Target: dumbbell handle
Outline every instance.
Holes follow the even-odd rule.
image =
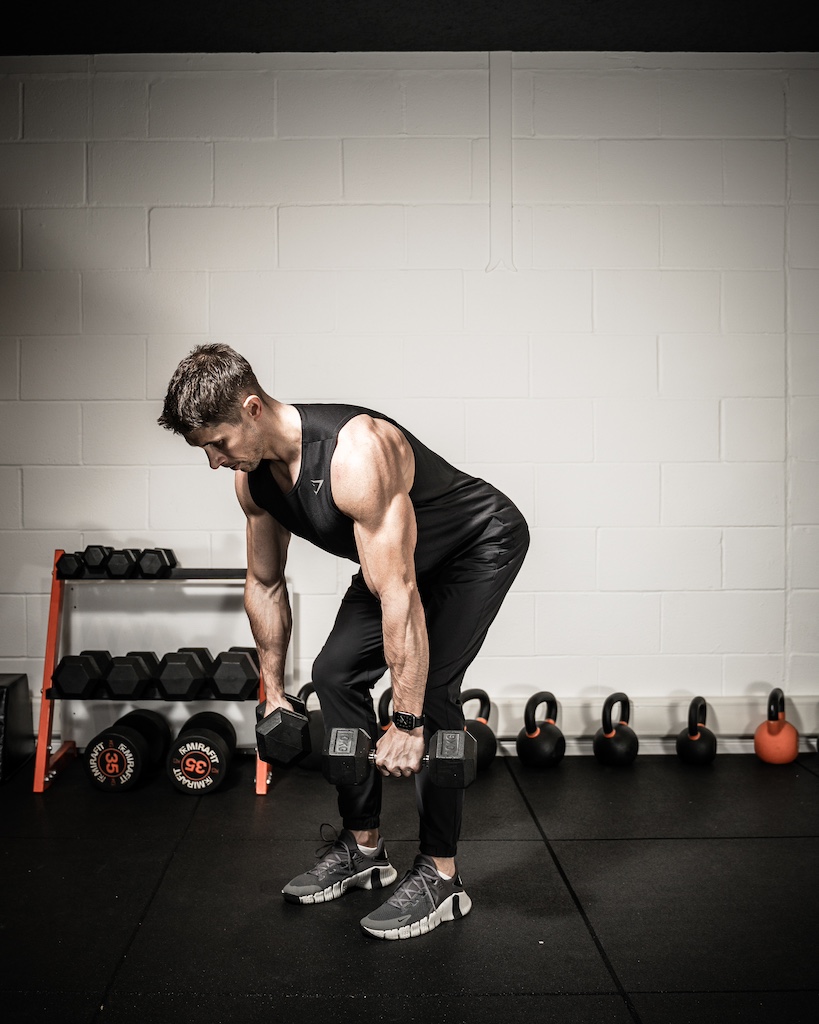
[[[430,742],[430,753],[423,755],[422,764],[430,769],[435,784],[447,788],[464,788],[474,781],[477,751],[476,741],[469,733],[463,730],[436,732]],[[333,728],[327,736],[323,753],[323,769],[329,782],[356,785],[363,781],[371,766],[375,764],[376,752],[371,746],[370,738],[363,729]]]
[[[375,748],[369,751],[367,756],[369,761],[374,765],[376,760],[377,752]],[[429,754],[424,754],[421,760],[424,767],[429,766]]]

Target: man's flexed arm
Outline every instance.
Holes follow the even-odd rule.
[[[286,654],[291,634],[292,620],[284,573],[290,534],[271,516],[255,504],[250,496],[246,473],[236,472],[236,493],[247,519],[247,573],[244,594],[244,605],[259,653],[268,713],[279,707],[291,707],[284,697],[284,678]]]
[[[422,715],[429,663],[428,634],[415,574],[416,519],[409,495],[414,475],[414,458],[411,448],[399,430],[386,422],[359,416],[342,430],[332,466],[333,500],[342,512],[351,517],[364,580],[381,602],[384,651],[391,675],[393,708],[417,715]],[[423,754],[423,731],[403,732],[392,728],[379,741],[375,763],[384,774],[418,772]]]

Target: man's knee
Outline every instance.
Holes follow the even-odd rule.
[[[325,647],[314,660],[312,671],[312,680],[320,700],[323,694],[340,690],[348,684],[349,676],[342,666],[338,658],[329,654]]]

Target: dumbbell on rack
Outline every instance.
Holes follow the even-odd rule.
[[[109,558],[114,551],[113,547],[101,545],[87,545],[82,555],[82,562],[85,570],[84,575],[91,577],[98,577],[103,578],[106,574],[106,566]]]
[[[151,651],[132,651],[125,655],[112,658],[105,675],[105,683],[110,697],[116,700],[139,699],[146,696],[156,685],[159,669],[159,664],[156,654]]]
[[[168,776],[175,787],[185,793],[199,795],[212,792],[224,781],[236,749],[236,734],[232,723],[224,716],[214,712],[201,712],[193,716],[184,724],[169,751],[167,759]]]
[[[87,545],[83,552],[63,552],[56,564],[57,579],[131,579],[135,578],[156,579],[167,578],[179,563],[172,549],[164,548],[139,549],[135,548],[118,549],[103,545]]]
[[[171,549],[156,548],[142,550],[137,560],[138,575],[142,578],[166,578],[170,576],[172,571],[178,564],[175,554]]]
[[[477,771],[477,744],[473,736],[464,730],[440,730],[432,736],[427,754],[423,756],[422,763],[427,768],[434,784],[442,788],[460,789],[469,786],[475,779]],[[369,736],[363,729],[347,728],[332,728],[324,745],[322,760],[323,771],[328,781],[336,785],[359,785],[366,779],[375,761],[376,753]]]
[[[144,779],[163,762],[171,739],[171,733],[167,723],[161,715],[151,710],[139,709],[130,712],[93,738],[84,751],[83,758],[88,778],[95,787],[108,791],[121,792],[131,788]]]
[[[250,698],[258,690],[260,673],[258,654],[256,648],[231,647],[228,651],[221,652],[214,661],[210,675],[213,696],[225,700],[244,700]]]
[[[85,566],[82,552],[64,552],[57,561],[56,566],[56,571],[58,579],[71,579],[82,578],[85,574]]]
[[[85,650],[76,655],[67,655],[62,658],[56,667],[52,676],[54,695],[66,699],[77,699],[106,698],[108,694],[105,678],[112,662],[110,652],[101,650]]]
[[[193,700],[204,694],[209,684],[209,672],[212,660],[206,648],[183,648],[178,651],[166,653],[159,662],[156,676],[158,693],[161,698],[167,700]]]

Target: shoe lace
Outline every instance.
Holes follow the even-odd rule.
[[[432,889],[440,883],[440,876],[435,868],[423,863],[415,865],[406,873],[388,902],[400,909],[405,909],[414,904],[420,895],[425,895],[432,908],[437,904]]]
[[[314,873],[320,877],[326,874],[334,867],[342,865],[349,870],[353,870],[353,851],[340,839],[337,831],[330,823],[322,823],[319,830],[322,842],[315,852],[318,861],[309,873]]]

